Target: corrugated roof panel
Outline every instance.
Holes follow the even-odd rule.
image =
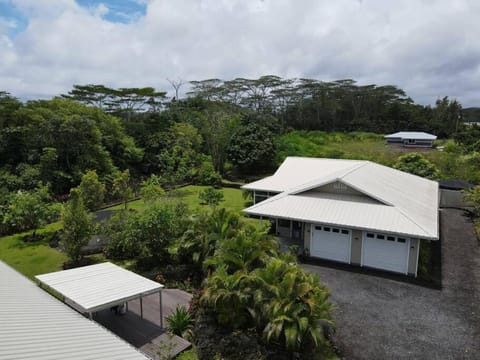
[[[66,359],[73,360],[97,359],[108,360],[142,360],[149,359],[133,347],[95,322],[89,320],[56,299],[41,289],[35,284],[4,263],[0,260],[0,360],[29,359],[62,360]]]
[[[105,305],[122,302],[123,300],[144,294],[148,294],[159,290],[164,286],[111,263],[106,262],[94,265],[35,276],[38,280],[74,302],[87,311],[92,311],[97,310]]]

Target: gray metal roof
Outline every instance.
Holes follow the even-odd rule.
[[[309,166],[315,170],[309,169],[305,178],[302,177],[301,166],[293,164],[300,158],[288,158],[271,178],[264,179],[270,184],[281,184],[281,180],[271,179],[284,174],[295,174],[297,184],[277,195],[243,210],[248,214],[295,219],[313,222],[333,224],[404,234],[425,239],[437,240],[439,236],[438,231],[438,214],[439,198],[438,183],[391,168],[368,161],[320,159],[310,159]],[[338,181],[368,198],[376,200],[376,204],[343,195],[310,192],[310,190]],[[252,187],[266,185],[261,181],[246,185]],[[336,166],[331,166],[336,161],[340,162],[341,170]],[[317,179],[311,180],[313,171],[316,171]],[[301,159],[299,164],[306,164]],[[346,166],[349,162],[351,167]]]
[[[397,133],[386,135],[385,138],[397,138],[406,139],[425,140],[436,140],[437,136],[428,133],[422,132],[397,132]]]
[[[4,263],[0,260],[0,360],[30,359],[41,360],[88,360],[143,360],[149,359],[133,347],[95,322],[89,320],[41,289],[34,283]]]
[[[132,299],[137,298],[141,295],[146,295],[160,291],[164,286],[109,262],[98,264],[35,276],[39,281],[75,303],[85,312],[94,312]]]

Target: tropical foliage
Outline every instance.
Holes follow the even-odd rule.
[[[223,192],[212,187],[209,187],[199,193],[199,200],[200,200],[202,204],[204,204],[208,205],[212,207],[217,207],[224,198]]]
[[[438,179],[440,173],[437,167],[425,158],[425,157],[418,153],[409,153],[399,157],[397,161],[394,166],[396,169],[416,175],[426,178],[431,179]]]
[[[188,330],[192,328],[193,322],[192,316],[184,306],[177,306],[175,310],[171,315],[166,318],[167,328],[169,332],[178,336],[185,337]]]
[[[64,229],[61,236],[61,244],[67,255],[73,263],[78,263],[82,257],[82,248],[87,245],[91,234],[93,233],[94,227],[93,229],[92,215],[88,213],[78,190],[74,189],[71,192],[69,201],[64,208],[62,216]]]

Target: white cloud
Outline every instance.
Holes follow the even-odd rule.
[[[327,1],[309,0],[135,0],[146,4],[146,14],[127,24],[110,22],[103,16],[109,9],[99,1],[94,11],[80,7],[74,0],[15,0],[15,4],[28,16],[29,24],[25,30],[12,39],[7,37],[5,27],[0,25],[0,83],[2,88],[20,97],[48,97],[69,91],[74,83],[101,83],[111,86],[149,86],[171,90],[166,78],[197,80],[214,77],[229,79],[237,77],[255,77],[267,74],[277,74],[284,77],[306,76],[326,80],[353,78],[363,83],[394,84],[401,87],[419,103],[433,103],[437,97],[448,95],[469,106],[480,105],[480,44],[477,40],[479,29],[480,2],[473,0],[399,1],[366,0],[362,1],[350,0]]]

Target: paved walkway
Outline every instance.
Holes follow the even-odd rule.
[[[334,314],[337,330],[333,340],[345,359],[479,359],[480,349],[480,247],[470,220],[463,211],[444,208],[441,212],[442,270],[443,290],[435,290],[379,277],[313,265],[304,265],[305,269],[318,274],[331,291],[331,299],[336,307]]]
[[[159,351],[163,357],[167,355],[173,356],[192,346],[189,342],[177,336],[171,336],[165,329],[160,327],[159,300],[158,293],[143,297],[143,320],[140,316],[140,300],[136,299],[128,303],[128,312],[124,315],[116,315],[108,309],[99,312],[95,314],[93,319],[146,354],[153,359],[160,359]],[[164,289],[162,295],[162,305],[164,321],[164,326],[166,326],[165,320],[175,309],[177,305],[182,305],[188,307],[192,295],[183,291],[175,289]]]

